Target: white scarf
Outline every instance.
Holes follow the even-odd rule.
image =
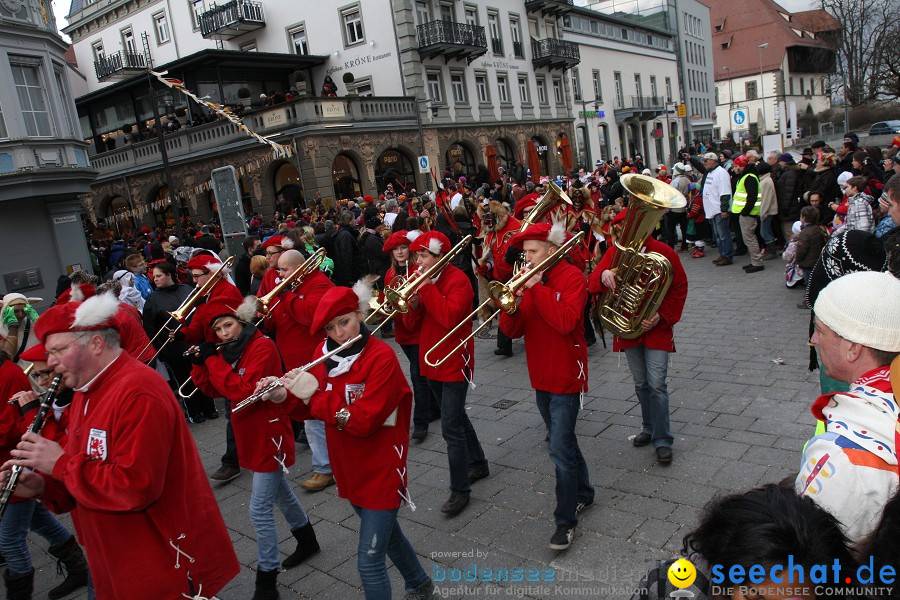
[[[332,359],[338,358],[338,365],[329,371],[329,377],[336,377],[348,372],[361,353],[362,352],[346,357],[340,357],[335,355]]]

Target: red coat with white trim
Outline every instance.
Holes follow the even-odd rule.
[[[152,369],[123,353],[91,383],[88,391],[76,393],[70,409],[69,439],[50,477],[45,477],[46,490],[42,502],[57,513],[77,507],[72,516],[78,538],[86,553],[98,600],[174,600],[189,592],[188,569],[196,591],[201,584],[204,597],[210,597],[220,591],[240,570],[233,546],[182,411],[167,383]],[[179,554],[170,541],[184,553]]]
[[[334,284],[320,270],[315,270],[311,275],[307,276],[295,292],[286,289],[268,321],[270,325],[274,323],[276,344],[283,360],[285,369],[289,370],[309,362],[314,352],[322,342],[321,336],[313,336],[310,332],[310,328],[316,308],[322,297]]]
[[[534,389],[555,394],[570,394],[586,392],[588,375],[587,348],[584,331],[584,308],[588,296],[584,274],[577,268],[563,259],[541,277],[541,282],[528,289],[524,289],[521,303],[515,314],[501,313],[499,328],[512,339],[524,336],[527,362],[531,384]]]
[[[31,391],[31,386],[28,378],[17,364],[8,359],[3,359],[0,365],[0,460],[6,462],[10,457],[10,451],[18,444],[22,435],[30,422],[25,423],[18,406],[9,405],[7,401],[15,394],[22,391]],[[13,496],[10,502],[17,502],[22,500]]]
[[[494,263],[493,269],[489,278],[503,282],[508,281],[512,275],[513,271],[513,266],[505,260],[506,254],[510,247],[509,242],[512,236],[521,226],[520,222],[511,215],[509,215],[503,228],[499,231],[491,231],[486,234],[485,239],[485,247],[490,249]]]
[[[216,343],[220,340],[209,325],[212,318],[223,312],[223,303],[233,310],[240,306],[243,300],[242,296],[235,285],[226,280],[221,280],[212,290],[204,303],[197,305],[189,323],[180,330],[184,335],[185,342],[189,344],[198,344],[204,341]]]
[[[421,376],[431,380],[445,382],[471,380],[474,372],[474,340],[470,339],[464,347],[439,367],[430,367],[425,362],[425,354],[471,312],[474,294],[471,284],[464,273],[453,265],[447,265],[439,275],[436,283],[428,284],[421,287],[418,293],[420,300],[418,309],[401,316],[409,328],[421,323],[419,360]],[[458,335],[444,343],[429,356],[442,357],[472,331],[470,320],[467,325],[461,327]]]
[[[614,335],[613,344],[613,351],[619,352],[631,347],[642,345],[650,349],[662,350],[675,353],[673,326],[680,320],[685,304],[688,291],[687,277],[677,253],[669,246],[652,238],[648,238],[644,248],[644,252],[659,252],[671,263],[673,271],[672,283],[661,303],[658,313],[660,317],[659,323],[652,329],[635,339],[625,339]],[[603,256],[597,267],[591,274],[588,281],[589,293],[596,295],[608,291],[600,279],[602,272],[611,266],[614,256],[618,251],[617,247],[612,246]]]
[[[280,274],[277,268],[270,268],[265,273],[258,289],[257,293],[257,297],[262,297],[270,291],[281,281]]]
[[[137,358],[143,349],[149,345],[150,339],[143,327],[141,314],[134,306],[124,303],[120,303],[119,314],[118,318],[119,324],[119,331],[121,347],[130,355]],[[154,352],[152,347],[147,349],[142,359],[146,360],[153,356]]]
[[[409,447],[409,431],[412,406],[412,394],[394,351],[382,341],[370,336],[358,357],[347,372],[330,378],[325,362],[310,370],[319,382],[319,390],[312,396],[308,407],[300,401],[292,416],[298,420],[313,418],[325,422],[328,452],[339,495],[357,506],[372,510],[391,510],[399,507],[408,496],[407,458]],[[335,414],[345,407],[352,415],[343,430],[337,430]],[[321,348],[314,356],[324,354]]]
[[[288,401],[278,404],[265,401],[259,401],[232,415],[231,421],[238,451],[240,466],[255,472],[270,472],[293,465],[295,461],[294,438],[289,416],[296,398],[290,397]],[[280,377],[283,373],[280,356],[274,342],[256,331],[244,350],[235,367],[225,361],[220,354],[209,357],[203,366],[194,365],[190,377],[202,392],[211,397],[222,396],[228,400],[232,408],[239,402],[254,393],[257,382],[268,376]]]
[[[403,319],[398,317],[394,321],[394,332],[396,344],[405,345],[415,345],[419,343],[421,325],[420,321],[412,319]],[[387,287],[397,276],[392,265],[387,271],[385,277],[385,283]],[[384,292],[379,290],[379,301],[384,302]],[[411,273],[415,267],[410,265]]]
[[[41,434],[45,438],[55,441],[62,446],[65,446],[68,438],[68,429],[71,404],[62,407],[59,416],[56,415],[56,409],[52,408],[48,411]],[[21,434],[24,434],[33,422],[38,410],[40,403],[40,397],[19,409],[24,411],[22,414],[22,424]]]

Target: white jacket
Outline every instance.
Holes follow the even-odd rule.
[[[838,519],[844,532],[852,542],[857,543],[872,532],[880,520],[884,507],[900,486],[896,445],[899,411],[891,389],[889,367],[882,367],[868,373],[852,385],[850,391],[820,396],[813,407],[813,413],[827,424],[825,433],[813,437],[805,448],[800,472],[795,482],[796,491],[811,498]]]
[[[732,193],[730,176],[726,170],[720,166],[718,166],[707,174],[702,190],[704,211],[706,219],[711,219],[722,212],[722,204],[721,200],[722,196],[726,196],[731,197]]]

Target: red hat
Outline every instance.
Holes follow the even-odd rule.
[[[37,344],[26,350],[19,355],[20,359],[30,362],[40,361],[41,362],[47,362],[49,358],[45,346],[41,343],[37,343]]]
[[[401,245],[405,245],[409,246],[411,242],[407,236],[409,231],[405,230],[401,230],[391,234],[384,243],[382,251],[386,253]]]
[[[353,289],[341,286],[332,287],[322,296],[316,308],[310,328],[311,335],[317,335],[335,318],[342,315],[362,310],[365,306],[357,292],[358,282]],[[371,297],[371,287],[368,293]]]
[[[275,246],[280,247],[284,249],[290,249],[294,248],[294,244],[293,240],[285,236],[281,235],[276,235],[269,238],[261,244],[263,249],[267,248],[271,246]]]
[[[733,159],[733,165],[740,167],[746,167],[749,163],[749,158],[743,154],[738,156]]]
[[[509,244],[518,249],[522,249],[525,241],[530,240],[534,240],[548,242],[558,247],[565,243],[568,236],[563,223],[554,223],[552,226],[548,223],[543,222],[530,225],[522,232],[516,234],[510,239]]]
[[[96,290],[93,285],[86,283],[78,284],[72,283],[69,289],[65,290],[58,298],[56,302],[57,305],[64,304],[71,302],[81,302],[96,295]]]
[[[602,230],[605,234],[609,234],[611,226],[619,223],[623,221],[627,214],[627,208],[617,213],[613,219],[607,224],[603,225]]]
[[[441,232],[435,230],[431,230],[418,236],[410,245],[410,252],[415,252],[421,250],[426,250],[436,255],[447,253],[452,247],[449,238]]]
[[[219,268],[222,263],[218,258],[206,253],[201,253],[191,258],[187,263],[186,268],[189,270],[196,269],[208,272]]]
[[[111,328],[119,329],[119,300],[110,293],[100,295],[96,295],[83,302],[69,302],[52,307],[42,315],[35,323],[35,333],[42,344],[46,342],[48,336],[55,333],[93,331]]]
[[[513,215],[515,219],[520,220],[524,219],[524,215],[525,211],[532,208],[536,206],[537,202],[535,198],[524,198],[516,203]]]
[[[199,239],[199,238],[203,237],[204,234],[203,233],[198,231],[195,235],[195,239]]]

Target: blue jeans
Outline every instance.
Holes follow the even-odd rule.
[[[715,214],[713,221],[713,229],[716,240],[718,250],[721,256],[731,261],[734,256],[734,244],[731,229],[729,216],[724,217],[720,214]]]
[[[400,346],[409,361],[410,365],[409,369],[414,399],[412,422],[415,428],[422,428],[427,429],[433,415],[437,416],[440,412],[440,406],[429,387],[428,380],[420,374],[419,354],[420,348],[418,344]]]
[[[314,472],[329,475],[332,473],[325,436],[324,422],[317,420],[305,420],[305,430],[312,457],[312,468]]]
[[[580,406],[580,394],[553,394],[535,389],[537,406],[549,432],[549,441],[548,446],[550,457],[555,466],[556,478],[556,495],[557,505],[554,513],[556,525],[577,525],[576,508],[578,502],[592,503],[594,498],[594,490],[590,485],[587,465],[580,450],[575,433],[575,427]]]
[[[61,545],[73,536],[59,522],[44,505],[34,500],[29,499],[9,504],[0,525],[0,551],[7,562],[7,568],[10,575],[23,575],[32,571],[32,562],[27,540],[29,530],[35,532],[46,540],[51,547]]]
[[[258,569],[264,571],[270,571],[280,568],[280,559],[278,545],[278,535],[274,511],[275,504],[280,509],[292,532],[308,524],[308,517],[296,496],[291,489],[281,469],[270,472],[254,472],[253,476],[249,512],[250,519],[258,538]]]
[[[770,244],[775,242],[775,235],[773,231],[773,226],[774,214],[760,220],[760,234],[765,244]]]
[[[669,354],[667,351],[650,349],[641,344],[624,350],[626,355],[635,384],[636,393],[640,402],[644,432],[650,434],[654,446],[672,446],[674,440],[669,421],[669,399],[666,380]]]
[[[442,434],[446,443],[450,474],[450,489],[454,492],[468,493],[470,489],[468,474],[469,469],[486,467],[488,463],[474,429],[465,411],[465,403],[468,386],[467,381],[453,382],[444,382],[429,380],[429,386],[440,403]]]
[[[360,534],[358,550],[358,569],[366,600],[380,600],[392,598],[390,582],[385,561],[385,555],[389,556],[391,560],[403,577],[406,590],[413,590],[425,584],[429,579],[411,545],[403,533],[397,520],[398,509],[388,510],[372,510],[353,505],[354,510],[360,518]]]

